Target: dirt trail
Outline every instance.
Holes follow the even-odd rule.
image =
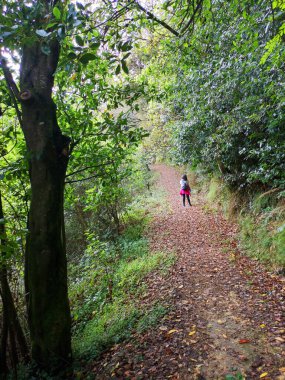
[[[149,279],[150,293],[145,303],[158,298],[170,307],[170,312],[157,327],[143,335],[136,335],[131,342],[122,344],[105,355],[97,369],[97,379],[214,379],[242,379],[241,374],[247,379],[276,379],[285,380],[285,329],[284,325],[285,299],[285,283],[284,278],[270,274],[254,261],[241,256],[238,251],[236,240],[236,227],[224,220],[221,215],[207,212],[202,198],[194,195],[192,199],[193,206],[183,208],[179,196],[179,175],[174,169],[161,165],[156,165],[154,169],[160,173],[159,186],[168,190],[166,212],[154,220],[150,234],[152,249],[177,252],[178,261],[166,278],[161,278],[157,275]]]

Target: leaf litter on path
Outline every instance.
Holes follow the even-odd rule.
[[[170,311],[157,326],[141,334],[134,333],[129,341],[120,344],[105,353],[93,366],[94,379],[171,379],[216,380],[229,378],[234,379],[285,379],[285,325],[284,321],[285,303],[285,287],[284,278],[271,274],[255,261],[243,256],[239,253],[236,238],[237,226],[225,220],[220,213],[213,214],[204,208],[203,194],[192,197],[192,207],[182,209],[179,193],[179,174],[172,168],[162,165],[156,165],[152,168],[161,175],[156,185],[167,190],[167,211],[155,216],[149,231],[150,244],[152,251],[176,252],[178,259],[166,277],[159,277],[155,272],[147,278],[148,294],[140,301],[150,305],[158,300],[168,306]]]

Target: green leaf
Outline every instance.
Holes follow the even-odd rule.
[[[127,74],[129,73],[128,66],[127,68],[126,61],[124,60],[121,61],[123,71]]]
[[[121,69],[120,65],[119,64],[116,68],[115,73],[117,75],[120,73]]]
[[[61,17],[61,13],[59,9],[60,8],[54,7],[53,10],[53,14],[58,21]]]
[[[128,41],[124,43],[121,47],[121,51],[126,52],[132,49],[132,46]]]
[[[95,54],[91,53],[86,53],[82,55],[79,60],[80,60],[81,63],[86,64],[90,61],[93,60],[95,60],[97,56]]]
[[[99,48],[100,44],[99,40],[98,42],[93,42],[90,46],[90,47],[95,49]]]
[[[77,44],[82,47],[83,45],[84,47],[84,42],[81,36],[77,35],[76,35],[75,39]]]
[[[47,37],[51,34],[42,29],[39,30],[36,30],[36,34],[40,36],[41,37]]]
[[[123,60],[125,60],[131,55],[130,51],[129,53],[125,54],[123,58]]]
[[[69,52],[67,55],[69,59],[73,59],[72,60],[76,58],[78,56],[73,52]]]
[[[84,10],[85,9],[84,5],[78,2],[76,2],[76,4],[79,9]]]

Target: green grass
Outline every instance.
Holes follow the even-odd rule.
[[[128,338],[133,330],[138,326],[138,331],[143,331],[147,325],[151,325],[156,321],[160,315],[164,315],[165,308],[160,306],[151,312],[139,308],[135,300],[135,296],[146,290],[143,281],[144,277],[154,270],[164,269],[173,264],[175,258],[174,255],[159,253],[151,254],[127,262],[123,260],[118,266],[114,276],[113,302],[108,302],[100,309],[94,301],[94,311],[91,313],[92,319],[86,322],[83,328],[78,328],[79,333],[75,334],[73,341],[73,345],[75,356],[94,357],[98,356],[101,352],[122,340]]]
[[[285,267],[285,227],[284,220],[280,219],[281,220],[272,219],[263,212],[263,218],[260,218],[258,222],[256,220],[256,216],[252,215],[242,216],[239,221],[241,229],[241,246],[248,255],[261,261],[269,264],[273,267],[276,266]]]
[[[153,326],[167,313],[167,308],[163,305],[157,304],[140,306],[139,297],[146,289],[146,277],[152,272],[158,271],[163,275],[175,261],[175,255],[168,252],[150,252],[147,239],[143,235],[151,219],[150,214],[141,208],[135,206],[125,216],[124,221],[126,226],[123,233],[116,242],[116,248],[109,247],[95,241],[82,259],[79,267],[75,268],[77,275],[77,281],[70,285],[70,294],[72,313],[74,318],[73,335],[73,347],[75,358],[94,359],[107,349],[117,343],[129,338],[135,330],[140,333]],[[159,208],[162,199],[151,198],[151,205]],[[108,291],[111,286],[111,299]]]
[[[121,291],[125,291],[125,289],[128,289],[128,292],[137,292],[139,283],[146,275],[157,268],[161,268],[167,266],[171,263],[173,257],[171,254],[168,258],[167,255],[163,253],[156,253],[154,254],[146,255],[128,262],[123,262],[118,268],[116,272],[117,286]]]
[[[107,306],[98,318],[95,318],[87,324],[83,332],[74,338],[73,343],[73,347],[75,356],[88,359],[97,357],[105,350],[122,341],[130,338],[132,333],[136,331],[141,333],[150,328],[156,326],[159,321],[168,311],[167,307],[159,304],[155,305],[149,310],[143,310],[138,308],[133,304],[122,302],[122,300],[118,300],[115,302]]]
[[[272,189],[265,193],[258,193],[253,196],[249,194],[240,194],[231,192],[219,179],[214,177],[204,185],[207,189],[207,194],[206,198],[207,202],[205,209],[213,211],[221,209],[226,217],[233,217],[238,221],[240,228],[240,245],[244,253],[251,257],[268,264],[269,268],[285,268],[285,220],[284,193],[282,193],[276,189]]]

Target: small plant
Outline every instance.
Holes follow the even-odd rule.
[[[225,376],[225,380],[243,380],[246,378],[240,373],[238,373],[234,375],[230,374],[229,374]]]

